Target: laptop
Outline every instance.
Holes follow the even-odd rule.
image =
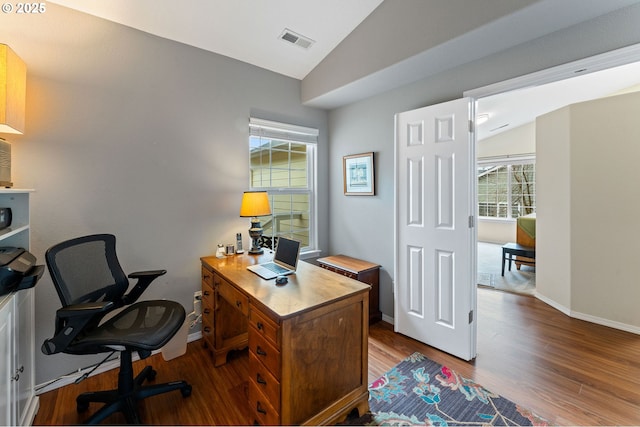
[[[248,266],[247,269],[257,274],[264,279],[269,280],[277,277],[294,273],[297,266],[301,244],[299,241],[294,240],[283,237],[279,237],[273,261],[271,261],[259,264]]]

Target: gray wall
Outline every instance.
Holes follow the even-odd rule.
[[[116,234],[120,259],[126,271],[163,268],[169,272],[152,285],[144,297],[175,299],[191,312],[194,292],[200,288],[199,256],[214,254],[217,242],[234,242],[235,232],[242,232],[247,244],[249,219],[238,217],[241,194],[249,185],[248,154],[248,119],[250,115],[319,128],[318,170],[327,170],[327,113],[300,105],[300,81],[210,53],[186,46],[50,4],[46,13],[36,18],[1,22],[0,40],[10,45],[26,62],[28,69],[27,119],[25,136],[8,138],[13,144],[13,180],[17,187],[36,189],[32,197],[32,251],[43,263],[45,249],[62,240],[89,233],[107,232]],[[60,304],[47,274],[36,287],[36,384],[92,363],[97,358],[63,355],[45,356],[38,350],[44,339],[52,335],[55,312]],[[318,174],[320,248],[328,248],[327,174]]]
[[[393,251],[394,231],[394,114],[461,97],[465,91],[480,87],[640,42],[640,27],[634,23],[640,22],[640,6],[633,6],[501,52],[420,81],[353,104],[332,110],[329,115],[330,131],[330,205],[331,209],[330,252],[347,254],[378,263],[382,266],[380,307],[386,317],[393,317],[393,288],[394,262]],[[377,194],[373,197],[355,197],[342,195],[342,155],[374,150],[376,157],[376,178]]]

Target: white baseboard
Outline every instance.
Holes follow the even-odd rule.
[[[640,327],[619,322],[608,319],[600,318],[595,316],[573,311],[571,314],[571,317],[593,323],[628,332],[640,335]]]
[[[393,325],[394,323],[394,318],[383,313],[382,316],[382,320]]]
[[[67,374],[54,380],[55,382],[48,381],[45,383],[40,385],[36,385],[36,394],[39,395],[58,388],[74,383],[76,379],[82,376],[86,372],[90,371],[94,366],[89,366],[78,371]],[[106,362],[101,365],[88,376],[90,377],[110,370],[119,368],[119,357]],[[197,331],[188,335],[187,341],[188,343],[202,338],[202,331]],[[140,360],[138,354],[134,352],[132,359],[134,361]],[[156,350],[151,354],[157,354],[162,350]]]
[[[536,291],[534,294],[535,297],[540,300],[563,313],[571,317],[571,310],[568,308],[545,296],[541,294],[540,294]]]
[[[568,308],[545,296],[535,292],[534,296],[540,300],[566,315],[573,318],[608,327],[640,335],[640,327],[602,318],[595,316],[574,311]],[[383,314],[382,316],[382,320],[391,324],[394,324],[394,318]]]
[[[563,306],[552,300],[536,292],[535,297],[570,317],[596,324],[640,335],[640,327],[619,322],[575,311]]]
[[[27,426],[32,426],[36,415],[39,409],[39,398],[40,397],[36,396],[31,399],[29,399],[28,406],[25,410],[22,421],[20,425]]]

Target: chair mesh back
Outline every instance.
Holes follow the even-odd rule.
[[[46,254],[47,264],[57,291],[64,306],[80,303],[102,301],[113,301],[119,299],[126,291],[129,285],[128,279],[120,266],[115,253],[115,237],[111,235],[93,235],[70,240],[56,245],[48,250]]]

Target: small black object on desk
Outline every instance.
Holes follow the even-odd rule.
[[[287,283],[288,283],[288,278],[285,276],[277,276],[275,282],[278,285],[283,285]]]

